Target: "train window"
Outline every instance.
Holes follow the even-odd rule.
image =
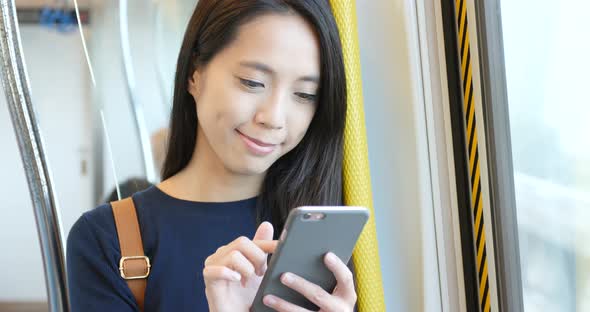
[[[586,39],[590,28],[590,3],[583,0],[542,1],[534,0],[501,0],[501,9],[513,158],[523,292],[525,311],[590,311],[590,192],[590,99],[588,95],[590,66],[590,41]]]

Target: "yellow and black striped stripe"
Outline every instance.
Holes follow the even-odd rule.
[[[472,67],[466,3],[466,0],[456,0],[455,4],[456,19],[458,35],[458,47],[460,59],[465,121],[465,131],[469,164],[469,176],[471,184],[471,205],[473,216],[473,233],[475,242],[476,260],[476,269],[478,273],[479,297],[479,303],[482,312],[486,312],[490,311],[490,303],[488,273],[486,248],[485,225],[483,213],[482,194],[480,175],[480,168],[477,125],[475,113],[475,107],[473,89]]]

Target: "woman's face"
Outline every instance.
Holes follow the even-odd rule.
[[[312,28],[304,19],[294,14],[285,15],[269,14],[257,18],[241,26],[234,41],[224,48],[205,66],[196,70],[189,82],[189,91],[195,99],[198,121],[197,157],[206,153],[218,160],[228,170],[236,174],[256,175],[264,173],[275,161],[295,147],[304,137],[316,110],[316,95],[319,87],[320,69],[319,44]]]

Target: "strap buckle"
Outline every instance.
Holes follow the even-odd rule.
[[[121,257],[119,265],[119,268],[121,277],[127,280],[140,279],[146,278],[149,276],[151,267],[149,258],[146,256],[128,256],[124,257]],[[138,260],[141,259],[145,261],[146,263],[147,271],[145,275],[131,276],[127,276],[125,273],[124,263],[128,260]]]

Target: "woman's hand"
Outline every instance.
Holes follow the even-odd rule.
[[[273,228],[270,223],[264,222],[259,227],[252,241],[245,237],[240,237],[229,244],[220,248],[206,259],[203,273],[206,289],[206,295],[210,311],[215,312],[229,311],[248,312],[261,282],[263,276],[267,269],[267,257],[269,253],[273,253],[277,245],[277,241],[273,241]]]
[[[281,277],[281,282],[304,296],[320,308],[320,311],[327,312],[344,312],[353,311],[357,298],[354,286],[353,275],[347,266],[336,256],[332,253],[328,253],[324,258],[324,262],[328,268],[336,276],[337,285],[332,294],[330,294],[320,287],[292,273],[284,273]],[[263,299],[264,304],[280,312],[297,312],[310,311],[272,295],[266,295]]]

